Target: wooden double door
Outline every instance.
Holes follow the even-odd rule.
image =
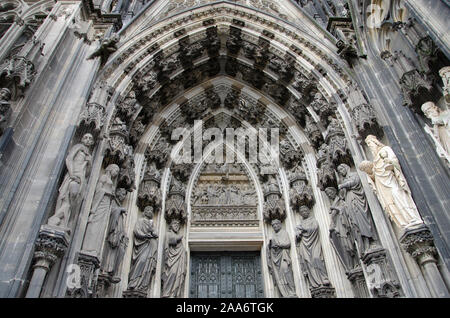
[[[261,272],[260,252],[191,252],[190,293],[190,297],[195,298],[259,298],[264,297]]]

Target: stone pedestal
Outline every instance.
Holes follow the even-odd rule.
[[[34,261],[32,277],[27,291],[26,298],[38,298],[39,296],[46,276],[57,259],[63,255],[67,248],[69,243],[69,230],[57,227],[47,225],[43,225],[40,230],[38,237],[35,243]]]
[[[353,287],[354,292],[356,297],[359,298],[370,298],[370,293],[369,293],[362,268],[359,266],[347,272],[347,276]]]
[[[312,298],[336,298],[335,290],[333,287],[329,286],[322,286],[315,288],[311,288],[310,290]]]
[[[386,252],[382,247],[376,246],[371,248],[363,255],[362,260],[366,267],[367,276],[368,281],[367,282],[373,297],[378,298],[395,298],[401,296],[401,288],[391,267],[388,262]]]
[[[132,290],[128,290],[123,292],[123,298],[147,298],[147,293],[146,291]]]
[[[79,267],[79,273],[80,277],[76,279],[79,281],[79,285],[73,288],[68,288],[67,292],[66,297],[73,298],[90,298],[95,297],[96,285],[96,270],[99,268],[100,264],[98,257],[97,257],[82,251],[78,253],[77,260],[77,264]]]
[[[434,245],[433,237],[428,227],[424,225],[419,227],[410,229],[406,229],[400,240],[402,246],[416,261],[421,268],[424,274],[427,283],[435,294],[435,297],[450,297],[450,293],[446,286],[443,278],[437,266],[437,251]]]

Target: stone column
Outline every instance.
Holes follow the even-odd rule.
[[[34,255],[35,265],[34,263],[32,277],[27,291],[26,298],[38,298],[39,296],[46,276],[57,259],[62,256],[68,247],[69,237],[69,230],[45,225],[41,227],[35,246],[36,244]]]
[[[440,298],[444,297],[448,298],[450,295],[449,291],[437,266],[437,250],[435,246],[432,234],[427,226],[424,225],[417,228],[406,229],[404,234],[400,237],[400,242],[402,246],[416,261],[424,273],[425,279],[427,283],[433,291],[435,296]]]

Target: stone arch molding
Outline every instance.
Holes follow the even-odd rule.
[[[95,170],[88,181],[91,189],[103,178],[110,178],[114,186],[129,192],[127,210],[136,212],[129,214],[127,234],[131,241],[126,251],[127,260],[115,274],[122,276],[119,288],[115,277],[105,275],[102,259],[106,244],[87,253],[82,243],[77,262],[86,267],[83,294],[96,293],[101,296],[114,294],[129,297],[163,296],[176,297],[186,295],[189,275],[176,278],[175,285],[168,285],[171,268],[166,268],[165,259],[169,238],[180,244],[181,253],[188,251],[185,228],[188,208],[186,199],[193,165],[174,165],[170,159],[174,144],[169,137],[174,129],[182,124],[192,126],[194,120],[203,118],[206,124],[226,115],[231,125],[280,129],[280,165],[266,177],[253,165],[253,172],[259,179],[265,225],[263,243],[265,268],[269,267],[272,274],[265,275],[267,282],[266,294],[285,297],[300,296],[306,297],[399,296],[402,292],[392,265],[374,230],[370,253],[362,254],[360,262],[353,268],[348,268],[331,246],[328,236],[331,221],[328,212],[330,203],[322,191],[338,187],[337,166],[343,163],[354,169],[361,146],[349,139],[358,136],[361,140],[370,134],[383,135],[371,106],[352,78],[350,71],[334,51],[334,44],[326,38],[317,39],[285,21],[242,6],[219,2],[176,14],[134,34],[126,34],[122,40],[107,42],[114,53],[106,55],[107,61],[102,67],[88,103],[80,115],[75,142],[88,132],[95,138]],[[128,275],[132,275],[132,228],[138,221],[138,210],[144,211],[150,206],[155,215],[155,225],[159,230],[157,257],[161,261],[154,265],[154,276],[142,290],[127,287]],[[292,260],[288,286],[280,287],[270,265],[271,248],[268,242],[273,239],[282,239],[289,243],[288,255]],[[306,224],[314,231],[319,231],[317,253],[321,255],[320,268],[311,267],[312,260],[302,258],[302,229],[297,227],[297,223]],[[365,267],[376,263],[385,269],[376,287],[368,286],[364,280]],[[281,223],[283,237],[277,238],[270,226],[276,221]],[[86,193],[85,201],[95,202],[96,193]],[[90,207],[84,204],[79,213],[90,215]],[[181,223],[180,233],[167,225]],[[97,290],[89,289],[93,280],[97,281]],[[76,296],[80,292],[69,290],[69,295]]]

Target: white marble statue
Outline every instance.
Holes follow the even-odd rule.
[[[430,119],[433,126],[430,128],[427,124],[424,128],[427,133],[430,134],[436,145],[436,150],[439,156],[445,159],[450,167],[450,110],[444,110],[439,109],[433,102],[428,102],[423,104],[421,108],[426,117]]]
[[[369,135],[366,139],[366,143],[370,149],[374,158],[372,162],[368,161],[364,161],[359,165],[359,169],[367,173],[369,181],[373,188],[383,208],[390,218],[399,228],[404,229],[410,228],[424,223],[412,198],[411,193],[400,166],[398,159],[392,149],[382,143],[373,135]]]

